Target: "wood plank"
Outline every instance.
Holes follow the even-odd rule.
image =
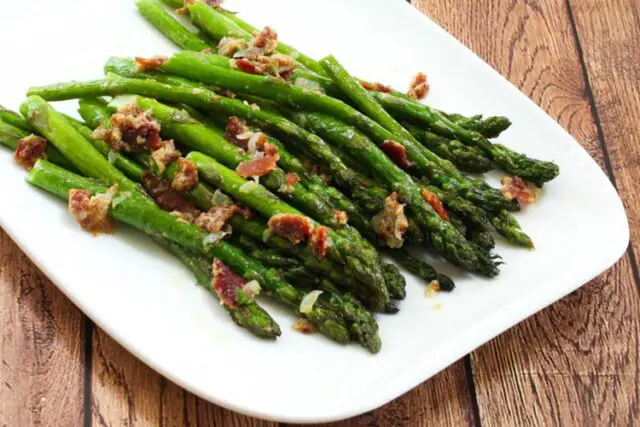
[[[408,393],[381,408],[337,424],[325,424],[325,426],[431,426],[472,426],[476,425],[474,418],[472,396],[468,388],[465,366],[463,361],[459,361],[450,367]]]
[[[629,219],[635,258],[635,272],[637,276],[640,259],[640,197],[638,193],[640,172],[640,130],[637,125],[640,112],[640,6],[637,0],[614,0],[605,2],[594,0],[569,1],[570,2],[587,71],[589,75],[589,90],[594,98],[598,116],[601,124],[601,132],[606,144],[617,186],[625,205]]]
[[[81,425],[83,404],[83,379],[82,314],[32,263],[0,228],[0,327],[1,333],[0,356],[0,426],[58,425],[62,426]]]
[[[607,273],[572,295],[497,338],[474,353],[472,360],[479,409],[482,425],[592,425],[610,423],[615,420],[626,426],[638,418],[639,333],[637,295],[634,288],[629,259],[625,258]],[[558,0],[533,2],[459,0],[452,9],[450,1],[426,0],[421,2],[437,20],[508,78],[562,124],[590,153],[605,168],[597,131],[582,72],[580,60],[565,2]],[[495,37],[495,28],[501,28],[501,37]]]

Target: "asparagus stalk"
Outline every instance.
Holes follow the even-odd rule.
[[[424,280],[427,284],[435,280],[439,282],[440,288],[445,291],[451,291],[454,289],[455,285],[452,279],[445,275],[439,273],[430,265],[415,258],[407,250],[400,250],[391,252],[392,257],[403,267],[413,274]]]
[[[115,220],[128,224],[150,235],[161,235],[186,249],[200,254],[219,259],[247,280],[256,280],[279,301],[297,311],[304,294],[282,280],[277,271],[266,267],[248,257],[239,249],[225,242],[220,242],[214,245],[208,244],[207,233],[194,225],[178,221],[175,217],[159,208],[154,203],[132,191],[128,197],[120,197],[117,204],[112,203],[111,214]],[[71,189],[86,189],[95,194],[106,192],[107,188],[87,179],[64,170],[44,160],[39,160],[27,176],[28,182],[62,198],[68,198],[68,194]],[[340,343],[348,343],[349,337],[342,315],[332,309],[325,300],[321,299],[313,307],[311,313],[304,313],[305,317],[315,325],[323,334]]]
[[[320,289],[331,294],[332,299],[336,305],[342,307],[344,317],[348,324],[351,337],[362,344],[372,353],[376,353],[380,350],[381,342],[378,333],[378,325],[374,318],[357,299],[350,294],[341,292],[329,279],[316,275],[302,266],[280,270],[284,276],[304,282],[306,286],[312,289]],[[287,264],[292,260],[277,253],[274,253],[263,247],[259,242],[241,235],[238,239],[238,245],[249,254],[254,254],[265,260],[264,264],[276,268],[282,268],[282,264]]]
[[[21,116],[15,112],[4,107],[0,105],[0,121],[30,133],[32,132],[31,126],[29,125],[28,121]]]
[[[88,176],[104,181],[118,184],[121,189],[139,191],[139,187],[102,156],[81,133],[79,133],[65,117],[56,111],[41,98],[36,96],[30,96],[21,106],[21,112],[29,121],[30,125],[42,135],[60,151],[64,157],[70,161],[79,171]]]
[[[32,133],[31,131],[26,131],[7,123],[0,119],[0,144],[12,150],[16,149],[20,140],[26,137]],[[46,151],[46,155],[48,160],[63,167],[74,168],[65,157],[55,147],[48,143]]]
[[[509,173],[535,183],[541,185],[555,178],[560,173],[557,165],[551,162],[543,161],[530,158],[525,155],[515,152],[500,144],[493,144],[480,133],[462,127],[453,122],[440,112],[424,104],[408,102],[379,92],[373,94],[378,102],[386,109],[404,119],[413,121],[429,127],[431,131],[445,137],[458,140],[467,145],[478,148],[491,158],[494,163]]]
[[[226,36],[234,36],[250,40],[254,31],[248,32],[221,14],[214,8],[202,3],[196,3],[188,6],[191,19],[195,25],[207,34],[214,39],[219,40]],[[279,42],[275,50],[279,53],[287,55],[293,58],[305,67],[321,75],[325,73],[316,61],[299,52],[290,46]]]
[[[462,171],[473,173],[481,173],[486,172],[492,169],[492,162],[485,155],[475,148],[464,145],[458,141],[445,138],[407,123],[403,123],[404,127],[411,132],[414,137],[427,148],[439,156],[450,161]]]
[[[274,340],[282,334],[279,326],[275,320],[253,299],[249,299],[242,304],[232,307],[228,305],[224,305],[225,309],[229,312],[230,316],[236,324],[246,329],[255,335],[264,338]],[[214,297],[219,298],[218,294],[211,289],[212,277],[211,259],[184,249],[182,246],[162,238],[154,238],[155,241],[167,249],[177,258],[193,273],[196,278],[197,284],[209,291]]]
[[[167,12],[163,6],[156,0],[137,0],[136,6],[145,19],[179,47],[188,50],[200,51],[212,47],[196,35],[187,29]]]
[[[533,242],[529,236],[523,232],[516,219],[506,211],[502,211],[490,218],[492,224],[498,232],[500,234],[504,236],[508,241],[517,245],[532,249],[534,248]]]

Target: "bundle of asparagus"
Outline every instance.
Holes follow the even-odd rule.
[[[213,1],[164,1],[186,13],[201,33],[189,32],[158,0],[138,0],[140,14],[183,50],[168,58],[109,58],[103,79],[32,87],[19,115],[0,107],[0,143],[14,150],[17,162],[29,169],[28,182],[68,200],[70,211],[83,228],[94,232],[107,230],[111,218],[138,228],[179,258],[228,311],[235,322],[257,336],[275,340],[282,330],[255,299],[259,291],[294,310],[305,323],[338,343],[356,341],[375,354],[382,346],[373,312],[396,313],[397,301],[405,297],[405,280],[397,267],[383,260],[384,253],[433,287],[448,291],[454,289],[454,281],[408,253],[405,244],[423,245],[462,269],[490,277],[499,274],[500,257],[493,253],[493,231],[515,244],[529,248],[534,246],[511,213],[535,198],[538,188],[559,174],[556,164],[532,159],[491,141],[512,124],[504,117],[469,117],[442,112],[418,101],[428,90],[425,75],[418,75],[408,96],[381,84],[356,79],[332,56],[318,62],[279,41],[273,28],[259,31]],[[46,102],[78,98],[81,121],[60,114]],[[496,167],[508,173],[502,191],[467,173],[483,173]]]

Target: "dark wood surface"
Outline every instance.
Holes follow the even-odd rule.
[[[504,75],[567,129],[596,159],[618,189],[624,201],[632,232],[632,242],[625,256],[613,268],[579,290],[498,337],[412,391],[376,411],[333,425],[409,426],[600,425],[640,425],[640,282],[638,272],[638,254],[640,250],[640,143],[640,6],[637,0],[413,0],[414,6],[425,12]],[[228,411],[193,396],[152,371],[103,333],[63,296],[4,233],[0,231],[0,426],[50,425],[55,426],[266,426],[275,425]]]

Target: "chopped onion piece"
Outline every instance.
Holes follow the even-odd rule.
[[[230,234],[227,229],[219,232],[209,234],[204,238],[202,242],[204,247],[208,250],[212,247],[217,246],[226,236]]]
[[[119,156],[120,155],[116,152],[112,150],[111,149],[108,153],[107,159],[109,163],[114,164],[118,158]]]
[[[233,203],[230,197],[221,192],[219,189],[216,189],[213,196],[211,200],[212,205],[216,207],[229,205]]]
[[[251,280],[243,286],[242,291],[244,295],[248,298],[253,298],[258,295],[260,294],[261,288],[260,284],[255,280]]]
[[[239,188],[239,192],[244,193],[248,193],[254,189],[258,184],[259,183],[254,180],[249,180],[251,181],[248,181]]]
[[[126,191],[124,192],[120,192],[116,194],[113,198],[111,202],[111,208],[115,208],[121,203],[127,199],[131,196],[132,196],[132,192],[130,191]]]
[[[303,299],[300,304],[299,311],[305,314],[311,313],[314,305],[319,297],[323,292],[319,290],[315,290],[308,293]]]
[[[294,85],[312,91],[318,91],[322,92],[322,88],[320,84],[318,82],[302,77],[297,77],[295,80]]]
[[[272,235],[272,234],[271,230],[267,228],[263,233],[262,240],[266,243]]]

